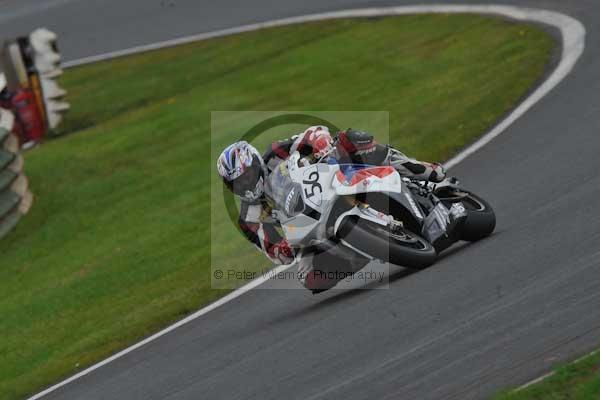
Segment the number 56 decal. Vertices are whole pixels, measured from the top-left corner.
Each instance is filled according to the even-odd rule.
[[[318,207],[320,207],[322,200],[322,187],[319,182],[320,176],[318,171],[316,167],[312,170],[307,171],[304,175],[303,183],[303,187],[306,200]]]

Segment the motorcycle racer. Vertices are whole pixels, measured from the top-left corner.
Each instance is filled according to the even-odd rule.
[[[253,146],[244,141],[240,141],[228,146],[221,154],[217,163],[218,171],[225,185],[242,200],[238,225],[247,239],[252,243],[273,262],[280,265],[291,263],[294,259],[294,254],[288,243],[277,231],[278,223],[270,218],[272,207],[269,201],[264,195],[265,183],[268,172],[267,163],[271,157],[264,159]],[[326,127],[310,127],[290,141],[289,152],[299,151],[303,156],[310,155],[317,157],[322,157],[332,149],[332,139]]]
[[[409,158],[394,148],[377,144],[371,135],[366,132],[349,129],[338,133],[336,142],[332,138],[328,128],[324,126],[312,126],[300,134],[286,140],[274,142],[263,156],[251,145],[244,141],[233,143],[222,152],[217,162],[218,171],[228,189],[241,199],[241,206],[238,224],[245,237],[273,262],[280,265],[291,263],[294,259],[294,254],[288,243],[278,231],[279,224],[271,218],[272,205],[264,194],[266,178],[271,170],[297,150],[303,157],[311,157],[316,160],[329,155],[342,163],[346,163],[393,166],[403,176],[408,176],[418,179],[440,182],[446,178],[446,172],[441,165],[422,162]]]
[[[277,231],[277,223],[270,221],[270,215],[272,208],[264,194],[265,183],[267,174],[267,168],[261,155],[253,146],[244,141],[240,141],[228,146],[221,154],[217,162],[218,172],[227,188],[241,199],[240,215],[238,219],[238,225],[245,237],[252,243],[273,262],[280,265],[292,262],[294,258],[292,251],[287,242]]]

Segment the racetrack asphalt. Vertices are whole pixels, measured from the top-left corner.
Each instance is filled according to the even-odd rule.
[[[314,296],[303,290],[254,290],[152,342],[47,395],[46,399],[331,399],[472,399],[486,398],[501,388],[519,385],[548,371],[553,364],[573,359],[600,346],[600,176],[600,45],[600,4],[595,0],[502,1],[502,3],[555,10],[579,19],[587,28],[587,48],[573,71],[563,82],[500,136],[450,171],[468,188],[490,200],[498,214],[497,232],[489,239],[453,250],[428,270],[408,275],[400,269],[392,272],[389,290],[336,291]],[[332,0],[286,1],[146,1],[21,0],[0,3],[0,34],[14,34],[44,25],[61,33],[61,47],[68,60],[181,36],[279,18],[340,9],[424,3]]]

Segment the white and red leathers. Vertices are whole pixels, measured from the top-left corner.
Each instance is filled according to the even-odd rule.
[[[349,130],[338,133],[337,147],[333,149],[333,140],[327,126],[312,126],[300,134],[286,140],[274,142],[262,157],[269,171],[296,151],[305,157],[309,156],[318,159],[330,153],[332,157],[336,157],[340,163],[346,163],[393,166],[401,175],[440,183],[445,178],[446,174],[442,165],[422,162],[409,158],[399,151],[389,146],[379,145],[374,141],[372,136],[365,132]],[[272,261],[277,264],[287,264],[292,262],[294,258],[292,250],[285,239],[279,234],[277,222],[271,219],[271,207],[267,199],[263,198],[254,202],[243,201],[238,222],[242,231],[249,240]]]
[[[240,228],[246,237],[250,241],[272,261],[277,264],[288,264],[294,260],[293,252],[286,241],[277,230],[278,224],[270,218],[271,209],[267,199],[263,197],[253,202],[242,200],[240,215],[238,222]],[[274,161],[278,163],[289,156],[289,154],[298,151],[304,156],[311,155],[318,159],[328,154],[332,149],[332,139],[328,128],[323,126],[314,126],[309,128],[302,133],[285,142],[282,146],[277,145],[278,141],[272,145],[268,154],[273,154],[268,160],[263,157],[266,161]],[[271,152],[275,149],[275,153]]]

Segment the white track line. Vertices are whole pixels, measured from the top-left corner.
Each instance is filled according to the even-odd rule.
[[[526,383],[514,390],[513,392],[518,392],[523,390],[531,386],[541,382],[550,377],[555,375],[556,374],[555,370],[545,374]],[[586,360],[587,359],[594,356],[599,352],[596,350],[575,360],[572,364],[576,364]]]
[[[551,371],[551,372],[545,374],[528,382],[514,390],[512,391],[514,392],[518,392],[528,388],[529,387],[539,383],[550,377],[555,375],[555,371]]]
[[[129,347],[94,365],[49,388],[29,398],[28,400],[38,399],[52,392],[61,387],[66,385],[115,360],[176,329],[206,314],[238,297],[243,294],[264,283],[264,282],[290,267],[290,265],[282,265],[272,270],[267,274],[250,282],[216,301],[157,333]]]
[[[495,138],[559,84],[570,72],[583,52],[585,44],[585,28],[580,22],[566,15],[550,11],[508,6],[480,5],[476,6],[466,5],[433,5],[429,6],[407,6],[380,8],[370,8],[330,12],[282,19],[200,34],[80,59],[65,63],[65,69],[92,63],[203,40],[272,27],[332,19],[436,13],[469,13],[498,15],[517,20],[536,22],[556,27],[561,31],[563,43],[562,59],[556,69],[544,83],[503,121],[473,144],[465,149],[446,163],[447,167],[454,166]],[[28,400],[36,400],[149,343],[227,303],[269,280],[271,274],[256,279],[218,300],[159,332],[117,353],[112,356],[29,398]],[[272,273],[276,274],[287,269],[289,264],[275,268]]]

